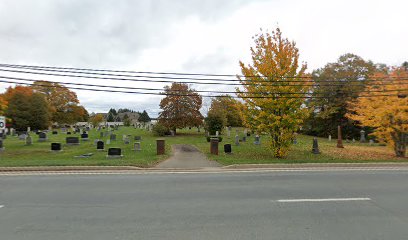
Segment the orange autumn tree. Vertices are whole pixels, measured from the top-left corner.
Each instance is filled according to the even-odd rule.
[[[4,116],[4,115],[6,111],[7,106],[7,102],[0,94],[0,116]]]
[[[173,82],[171,86],[165,86],[163,94],[167,95],[160,101],[160,107],[162,110],[159,115],[158,119],[159,123],[175,132],[177,128],[193,127],[197,127],[201,125],[203,121],[203,117],[200,111],[202,104],[202,96],[197,93],[194,89],[190,88],[187,84],[183,83],[179,83]]]
[[[255,47],[251,47],[252,63],[247,65],[240,61],[241,70],[244,77],[239,77],[243,90],[237,89],[237,95],[243,99],[243,105],[241,111],[245,125],[259,133],[266,132],[270,137],[269,146],[274,156],[280,158],[284,157],[288,154],[295,133],[308,115],[309,111],[303,107],[307,95],[310,89],[310,79],[305,79],[306,64],[299,63],[299,51],[295,43],[290,41],[282,36],[279,28],[271,34],[265,32],[255,36]]]
[[[368,82],[365,89],[366,92],[362,92],[357,100],[349,103],[349,112],[346,116],[362,124],[361,125],[374,128],[372,135],[377,137],[380,141],[385,143],[394,149],[396,156],[401,157],[405,157],[406,151],[408,128],[408,70],[401,68],[394,68],[390,73],[378,72],[372,76],[373,81]]]

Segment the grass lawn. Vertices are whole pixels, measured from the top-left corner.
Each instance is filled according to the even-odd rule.
[[[38,142],[38,136],[32,133],[33,145],[26,147],[24,142],[16,137],[8,136],[4,142],[5,150],[0,153],[0,166],[98,166],[129,166],[150,167],[163,160],[171,154],[171,144],[191,144],[195,146],[208,156],[211,160],[215,160],[224,165],[236,164],[285,163],[324,163],[355,162],[408,162],[408,158],[395,158],[392,150],[384,146],[344,142],[345,149],[336,148],[336,139],[330,142],[326,139],[319,138],[319,148],[322,153],[317,155],[311,153],[312,143],[312,137],[300,135],[298,137],[298,144],[293,145],[288,157],[284,159],[273,158],[267,148],[267,136],[261,136],[261,145],[253,145],[254,137],[249,137],[246,142],[241,142],[239,146],[235,146],[233,137],[229,138],[225,136],[219,147],[219,156],[210,155],[210,147],[204,136],[204,132],[198,133],[196,129],[187,129],[179,130],[177,137],[165,137],[166,143],[166,155],[156,156],[156,138],[151,133],[144,130],[127,127],[122,127],[114,132],[117,136],[117,141],[112,141],[110,145],[105,145],[106,150],[109,147],[121,147],[124,157],[120,159],[106,159],[107,152],[98,152],[93,140],[99,138],[100,133],[92,129],[89,134],[90,141],[82,143],[78,146],[66,146],[65,141],[66,134],[59,131],[59,135],[53,135],[49,133],[47,142]],[[142,136],[142,151],[132,151],[134,140],[128,146],[123,143],[122,138],[123,134],[132,135],[131,140],[137,135]],[[50,142],[59,142],[63,144],[63,151],[56,153],[50,151]],[[232,144],[232,154],[223,154],[223,146],[226,142]],[[74,158],[74,156],[93,152],[93,157],[87,158]],[[107,141],[106,137],[101,140]],[[78,134],[70,136],[81,136]],[[231,131],[235,134],[235,130]]]

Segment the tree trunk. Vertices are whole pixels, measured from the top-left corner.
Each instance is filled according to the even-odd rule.
[[[406,134],[402,133],[399,133],[398,135],[398,139],[395,143],[395,148],[394,146],[395,153],[397,157],[405,157],[406,153],[406,144],[407,146],[406,138]]]

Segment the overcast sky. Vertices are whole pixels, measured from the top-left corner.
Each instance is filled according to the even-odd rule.
[[[334,62],[340,55],[350,52],[377,63],[384,63],[388,65],[399,65],[408,59],[408,0],[344,0],[340,1],[318,0],[299,1],[293,0],[161,0],[25,0],[0,0],[0,63],[41,65],[50,66],[146,71],[234,74],[240,74],[239,59],[249,64],[249,48],[253,43],[252,36],[258,33],[260,28],[272,30],[277,27],[281,28],[284,36],[296,42],[300,52],[301,60],[308,63],[308,71],[322,67],[329,62]],[[136,110],[146,109],[150,115],[155,117],[159,111],[160,96],[153,96],[112,93],[99,93],[76,90],[80,101],[91,112],[105,112],[110,108],[130,108]],[[1,72],[0,76],[14,76],[48,80],[97,84],[162,88],[164,84],[118,82],[17,74]],[[11,84],[0,83],[0,93]],[[224,90],[232,88],[214,87],[210,90]],[[192,86],[197,89],[203,90],[209,87]],[[204,107],[208,107],[208,100]]]

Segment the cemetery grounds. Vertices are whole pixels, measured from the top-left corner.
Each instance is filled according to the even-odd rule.
[[[58,129],[58,134],[53,136],[51,132],[47,133],[48,140],[44,142],[38,142],[38,137],[35,133],[31,133],[33,144],[26,147],[24,140],[19,140],[18,136],[8,136],[4,141],[4,150],[0,152],[0,167],[45,166],[126,166],[151,167],[171,156],[171,144],[190,144],[195,146],[211,160],[218,161],[221,165],[245,164],[290,163],[354,163],[377,162],[408,162],[408,158],[399,158],[395,157],[392,149],[375,143],[371,146],[369,143],[349,142],[343,141],[344,149],[336,147],[336,139],[329,140],[324,138],[317,138],[321,154],[312,154],[312,147],[313,137],[301,135],[297,136],[297,144],[293,144],[288,156],[284,159],[273,158],[267,147],[267,135],[261,135],[261,145],[254,145],[254,134],[247,138],[246,142],[240,142],[239,146],[235,146],[235,128],[232,129],[230,139],[225,131],[222,136],[223,138],[219,145],[219,155],[210,155],[210,143],[206,140],[204,131],[198,133],[196,128],[178,130],[176,137],[156,137],[150,132],[143,129],[136,129],[132,127],[121,127],[112,133],[117,135],[116,140],[107,145],[106,141],[110,136],[100,138],[100,132],[95,129],[89,130],[89,141],[80,141],[80,145],[72,146],[65,145],[65,137],[70,136],[75,136],[80,138],[80,134],[67,135]],[[117,147],[122,148],[123,157],[111,159],[106,157],[108,147]],[[166,155],[156,155],[156,139],[165,139],[166,149]],[[141,151],[132,151],[135,136],[141,136]],[[105,143],[105,151],[97,151],[94,139],[102,139]],[[63,151],[59,152],[52,152],[50,146],[54,142],[61,142]],[[223,150],[223,144],[232,144],[232,154],[226,154]],[[130,135],[130,144],[125,144],[122,139],[122,135]],[[82,158],[74,157],[89,153],[93,153],[92,157]],[[241,140],[244,135],[243,129],[238,128]]]

